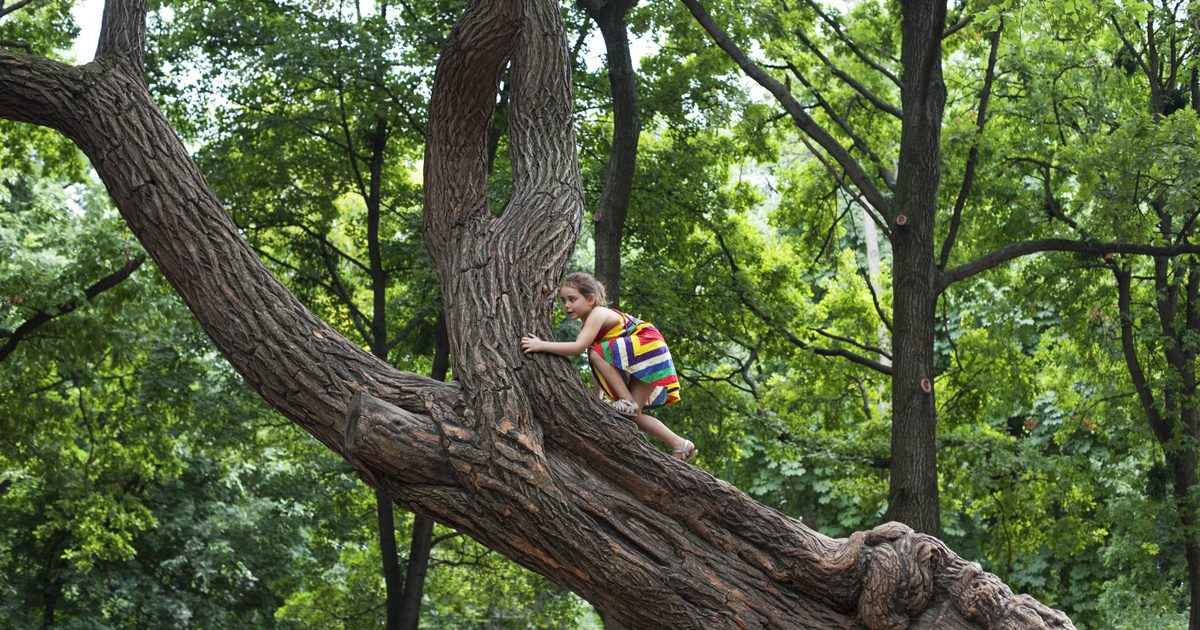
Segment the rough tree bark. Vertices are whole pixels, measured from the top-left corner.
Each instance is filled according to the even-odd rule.
[[[566,47],[557,6],[547,0],[478,0],[467,9],[443,51],[433,92],[426,159],[426,240],[443,285],[445,313],[457,383],[447,384],[394,369],[344,339],[306,310],[254,257],[148,94],[141,72],[146,0],[108,0],[98,60],[78,68],[18,53],[0,52],[0,117],[54,127],[77,143],[93,163],[127,222],[226,358],[270,404],[351,462],[370,485],[382,488],[401,505],[450,525],[591,601],[631,627],[743,628],[1072,627],[1068,618],[1024,595],[1016,596],[996,578],[954,555],[938,540],[893,522],[845,539],[830,539],[758,503],[734,487],[651,448],[631,424],[611,414],[585,391],[568,362],[548,354],[525,358],[515,340],[526,331],[549,333],[548,318],[556,285],[580,227],[582,207],[573,133]],[[498,78],[510,55],[513,61],[511,114],[514,193],[502,216],[493,218],[486,205],[487,132]]]
[[[899,161],[892,215],[893,291],[893,341],[891,458],[888,517],[908,524],[918,531],[940,533],[940,515],[936,460],[936,417],[933,350],[938,271],[934,258],[934,241],[940,174],[940,134],[946,94],[941,71],[941,35],[945,25],[946,3],[923,0],[906,0],[902,3],[901,88],[903,119],[899,152]]]
[[[599,27],[605,44],[608,73],[613,107],[613,133],[606,175],[600,199],[600,208],[593,218],[595,241],[595,275],[604,284],[610,306],[619,307],[621,291],[621,244],[624,225],[629,209],[641,126],[637,98],[637,80],[631,57],[627,26],[625,18],[638,0],[579,0],[579,4]]]

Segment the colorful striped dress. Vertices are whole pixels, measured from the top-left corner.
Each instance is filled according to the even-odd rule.
[[[653,389],[644,407],[650,408],[667,405],[680,400],[680,386],[668,347],[660,332],[653,325],[613,309],[621,319],[618,323],[598,335],[592,347],[621,372],[627,384],[631,377],[652,385]],[[606,395],[613,400],[617,398],[601,374],[593,366],[593,374]]]

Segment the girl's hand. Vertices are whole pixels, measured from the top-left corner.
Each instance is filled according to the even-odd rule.
[[[531,333],[521,338],[521,346],[524,353],[541,352],[544,342]]]

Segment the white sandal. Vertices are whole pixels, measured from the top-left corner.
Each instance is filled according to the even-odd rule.
[[[677,459],[689,463],[693,461],[699,451],[690,440],[684,440],[683,444],[673,450],[673,456]]]
[[[605,399],[605,401],[613,410],[622,415],[628,417],[632,417],[637,416],[639,412],[636,402],[630,399],[622,398],[614,401]]]

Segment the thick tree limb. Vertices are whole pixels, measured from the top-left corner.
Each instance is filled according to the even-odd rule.
[[[82,70],[59,62],[36,56],[0,50],[0,110],[7,119],[55,128],[61,127],[63,116],[62,110],[69,102],[72,92],[83,90]]]
[[[102,278],[85,289],[83,298],[69,300],[47,311],[39,311],[13,330],[1,336],[7,339],[3,346],[0,346],[0,362],[11,354],[22,340],[26,339],[42,326],[77,309],[103,292],[121,283],[143,264],[145,258],[141,255],[126,261],[122,267]]]
[[[712,18],[705,7],[697,0],[681,0],[717,45],[736,62],[745,74],[769,91],[784,108],[797,126],[833,158],[842,168],[871,205],[886,216],[890,215],[890,202],[880,191],[861,166],[835,138],[809,115],[786,87],[767,73],[746,54]]]
[[[539,262],[547,270],[546,285],[556,296],[558,273],[566,264],[571,248],[561,246],[565,242],[573,242],[581,227],[583,202],[573,122],[574,104],[571,89],[571,66],[567,51],[565,33],[561,26],[557,29],[524,29],[514,56],[510,73],[511,89],[509,117],[510,157],[512,165],[513,194],[497,226],[506,236],[539,243],[531,262]],[[538,1],[529,0],[524,6],[528,22],[546,25],[560,20],[559,9]]]
[[[960,224],[962,212],[974,181],[979,152],[979,146],[986,121],[986,112],[995,75],[995,68],[1001,33],[1003,29],[1002,19],[999,25],[992,35],[984,82],[980,92],[975,132],[965,165],[963,179],[953,209],[947,233],[944,240],[939,258],[938,269],[944,270],[950,256]]]
[[[357,466],[364,475],[372,478],[381,471],[399,481],[411,485],[455,487],[457,483],[452,471],[448,450],[442,443],[443,430],[436,426],[431,417],[413,414],[379,399],[366,392],[359,391],[352,398],[347,410],[347,423],[344,438],[345,451],[349,460]]]
[[[1036,253],[1055,251],[1103,254],[1126,254],[1160,256],[1176,256],[1186,254],[1200,254],[1200,245],[1184,244],[1162,246],[1115,242],[1082,241],[1065,239],[1039,239],[1004,246],[967,263],[954,268],[941,274],[938,283],[938,293],[954,283],[981,273],[1013,259]]]
[[[454,227],[483,219],[490,215],[486,202],[487,156],[487,134],[495,106],[494,97],[501,73],[508,63],[520,23],[515,2],[472,3],[456,25],[439,59],[434,76],[454,76],[476,88],[472,90],[456,90],[445,82],[435,82],[431,97],[424,163],[427,182],[454,181],[455,186],[425,186],[424,230],[430,250],[441,249],[444,244],[429,239],[450,236]],[[434,116],[434,112],[452,107],[458,112],[459,116]],[[431,160],[431,155],[438,155],[439,159]],[[464,41],[470,41],[470,49]]]

